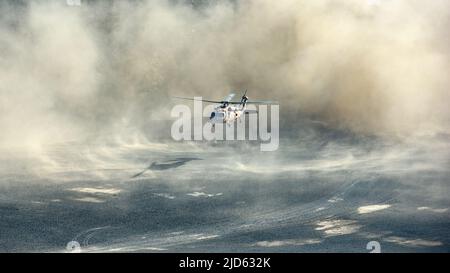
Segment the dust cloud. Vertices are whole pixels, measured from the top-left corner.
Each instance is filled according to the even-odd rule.
[[[391,135],[448,131],[450,118],[448,104],[450,81],[450,47],[448,35],[450,12],[449,1],[311,1],[281,0],[217,1],[83,1],[80,7],[56,1],[3,1],[0,7],[0,146],[38,146],[49,142],[70,140],[102,135],[119,135],[130,130],[139,132],[153,120],[168,119],[169,109],[175,104],[169,97],[174,95],[191,96],[195,95],[215,99],[223,97],[232,90],[248,90],[251,98],[271,99],[280,101],[282,125],[288,130],[296,126],[295,120],[310,117],[334,127],[361,133]]]

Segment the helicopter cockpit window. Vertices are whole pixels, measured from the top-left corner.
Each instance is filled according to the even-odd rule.
[[[215,116],[215,112],[212,112],[210,118],[211,119],[213,119]]]

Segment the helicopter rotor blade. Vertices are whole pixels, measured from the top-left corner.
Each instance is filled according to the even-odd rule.
[[[200,99],[190,98],[186,97],[182,97],[174,96],[173,98],[186,100],[197,101],[207,102],[221,104],[240,104],[243,102],[241,101],[233,101],[227,100],[219,101]],[[247,104],[280,104],[276,101],[246,101]],[[235,94],[230,94],[226,99],[231,99],[234,95]],[[244,95],[244,97],[246,93],[245,91]]]
[[[279,102],[277,101],[247,101],[247,103],[254,104],[279,104]]]
[[[223,101],[215,101],[211,100],[197,99],[184,97],[180,97],[174,96],[173,98],[186,100],[199,101],[205,102],[216,103],[223,103]]]
[[[245,103],[250,104],[280,104],[276,101],[248,101]],[[230,104],[240,104],[243,102],[227,102]]]

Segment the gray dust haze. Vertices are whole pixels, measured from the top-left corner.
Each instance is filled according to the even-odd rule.
[[[39,144],[70,138],[84,137],[87,133],[119,133],[125,125],[140,129],[151,119],[165,118],[171,106],[170,95],[196,95],[214,99],[222,98],[232,90],[250,89],[249,97],[275,99],[280,101],[284,126],[305,116],[310,116],[338,127],[360,132],[380,134],[448,131],[450,119],[448,103],[450,80],[449,1],[285,1],[253,1],[200,1],[195,6],[189,1],[83,1],[82,6],[69,6],[63,1],[2,1],[0,35],[1,145]]]
[[[450,2],[445,0],[424,1],[420,0],[295,0],[137,1],[82,1],[80,6],[68,5],[65,0],[0,1],[0,252],[65,252],[67,242],[78,241],[85,252],[209,252],[213,251],[264,252],[367,252],[366,243],[377,240],[384,252],[448,252],[450,248],[450,106]],[[237,99],[245,88],[251,100],[277,100],[280,105],[280,145],[276,152],[260,152],[258,142],[174,142],[170,136],[172,106],[183,102],[172,100],[172,96],[199,96],[216,101],[235,91]]]

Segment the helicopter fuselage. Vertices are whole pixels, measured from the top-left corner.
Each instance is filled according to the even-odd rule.
[[[238,119],[240,117],[241,117],[245,110],[245,106],[241,107],[230,106],[226,105],[222,105],[217,107],[216,107],[210,116],[209,121],[214,124],[215,123],[231,123]]]
[[[175,97],[175,98],[188,100],[201,101],[212,103],[220,103],[220,105],[215,107],[213,113],[212,111],[209,118],[209,122],[213,124],[220,123],[226,123],[229,125],[233,122],[241,118],[243,114],[257,113],[257,110],[246,110],[247,103],[256,104],[270,104],[275,102],[269,101],[249,101],[249,99],[246,95],[247,91],[246,89],[240,101],[232,101],[232,98],[236,95],[233,93],[229,94],[225,99],[221,101],[209,100],[204,100],[200,97],[201,98],[197,98]]]

